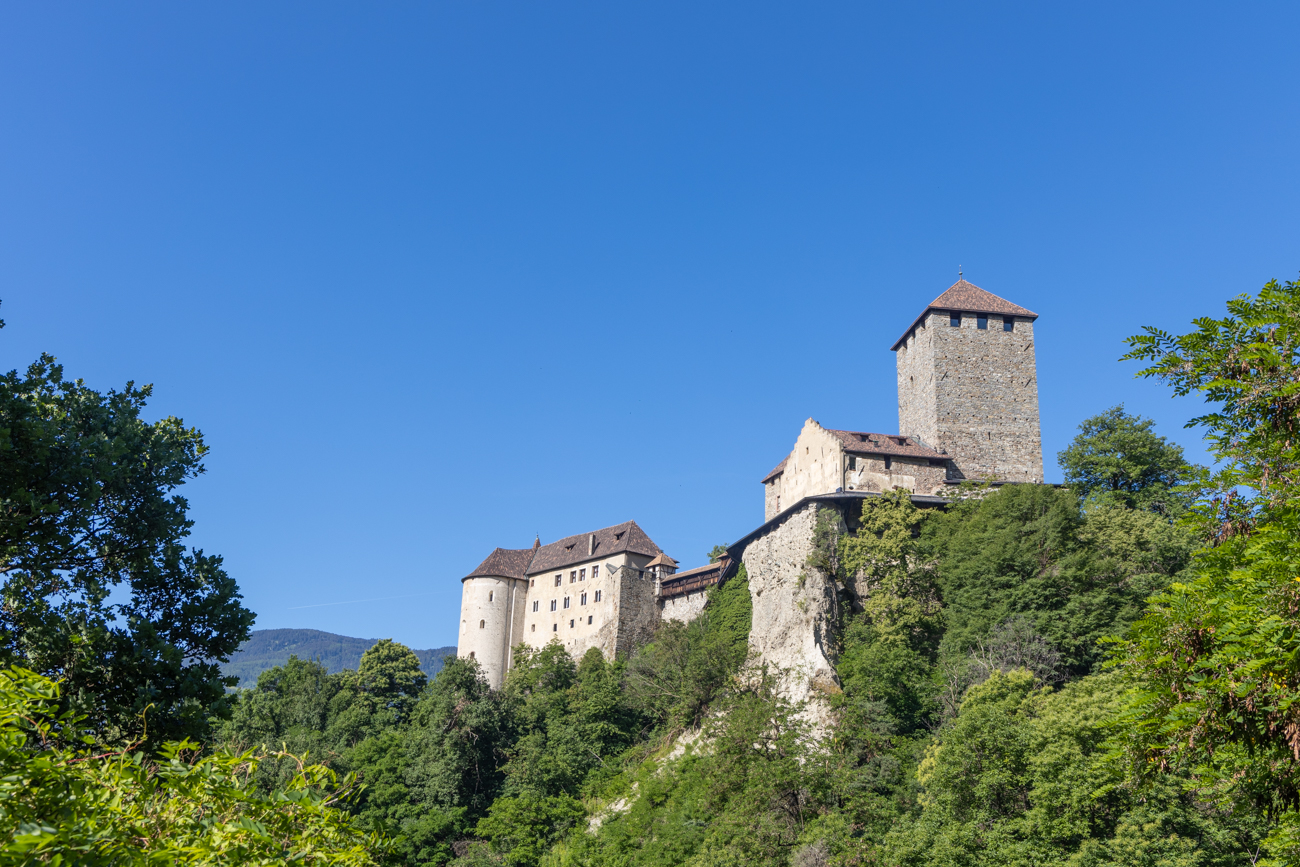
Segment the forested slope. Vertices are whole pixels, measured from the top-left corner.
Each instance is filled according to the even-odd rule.
[[[1177,392],[1205,396],[1213,411],[1199,418],[1217,467],[1194,467],[1146,421],[1115,407],[1089,419],[1059,459],[1068,486],[965,487],[945,510],[918,510],[904,491],[863,502],[859,526],[814,555],[840,594],[822,634],[839,681],[819,685],[825,713],[807,714],[775,689],[780,676],[748,652],[754,609],[745,570],[712,590],[704,613],[690,624],[668,622],[626,659],[521,647],[501,689],[489,689],[474,660],[450,658],[432,680],[409,648],[381,639],[343,671],[295,656],[261,673],[253,687],[229,695],[214,663],[245,641],[252,618],[217,556],[182,547],[190,526],[178,485],[201,471],[202,437],[176,419],[141,421],[146,389],[101,395],[64,378],[50,358],[0,379],[3,599],[0,628],[0,851],[7,863],[262,863],[660,867],[881,865],[1059,867],[1287,865],[1300,864],[1300,283],[1232,300],[1227,319],[1199,319],[1185,336],[1151,330],[1131,341],[1132,355]]]
[[[349,637],[312,629],[285,629],[252,630],[248,638],[221,668],[223,674],[239,678],[239,686],[244,687],[252,686],[263,671],[286,663],[291,656],[309,660],[317,660],[331,673],[357,668],[364,652],[379,640]],[[445,656],[455,655],[455,646],[413,651],[420,661],[421,670],[430,678],[441,669]]]

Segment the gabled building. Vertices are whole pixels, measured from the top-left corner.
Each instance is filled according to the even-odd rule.
[[[648,639],[659,619],[656,589],[675,569],[675,565],[633,520],[618,525],[568,537],[543,546],[538,540],[531,549],[496,549],[474,570],[462,579],[462,603],[457,655],[477,659],[493,687],[499,686],[511,664],[511,649],[520,643],[539,649],[558,639],[576,660],[594,646],[611,659]]]
[[[961,279],[929,304],[894,345],[898,384],[899,434],[887,434],[829,429],[808,418],[790,454],[763,478],[765,521],[807,496],[851,491],[880,492],[901,488],[919,495],[944,495],[946,487],[968,479],[1004,482],[1041,482],[1043,477],[1033,327],[1035,313],[996,296]]]

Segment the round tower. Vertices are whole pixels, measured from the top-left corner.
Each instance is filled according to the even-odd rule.
[[[457,651],[459,657],[475,659],[483,670],[490,686],[495,689],[500,687],[509,668],[511,647],[522,639],[522,626],[526,603],[528,580],[523,576],[536,548],[536,543],[533,549],[514,550],[497,548],[472,572],[462,580],[462,599]]]

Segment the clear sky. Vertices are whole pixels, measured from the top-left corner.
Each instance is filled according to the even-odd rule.
[[[971,282],[1041,314],[1035,330],[1047,478],[1060,480],[1054,459],[1083,418],[1122,401],[1201,458],[1199,439],[1180,425],[1198,410],[1118,362],[1124,339],[1146,323],[1181,331],[1194,316],[1220,314],[1225,298],[1300,273],[1300,85],[1295,62],[1298,4],[400,3],[3,3],[0,15],[0,365],[17,368],[47,350],[95,388],[154,382],[153,415],[178,415],[203,430],[212,449],[207,475],[187,486],[200,547],[223,554],[261,628],[300,626],[427,647],[455,644],[461,578],[496,546],[520,547],[633,519],[686,568],[762,522],[761,477],[786,454],[806,417],[835,428],[897,431],[892,341],[963,270]]]

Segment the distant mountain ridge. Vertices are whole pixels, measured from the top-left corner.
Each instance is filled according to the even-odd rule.
[[[262,672],[287,662],[291,654],[303,659],[318,660],[331,673],[358,667],[362,654],[379,640],[350,637],[312,629],[287,629],[253,630],[249,638],[222,668],[224,674],[238,677],[240,687],[252,687]],[[412,649],[420,660],[423,672],[431,679],[441,669],[444,657],[454,655],[457,649],[452,646],[426,650]]]

